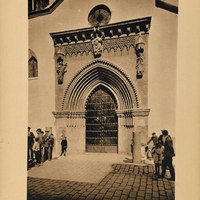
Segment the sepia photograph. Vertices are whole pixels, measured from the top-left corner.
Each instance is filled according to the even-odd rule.
[[[200,100],[199,85],[200,63],[199,54],[200,38],[198,34],[200,27],[199,19],[200,5],[199,0],[184,1],[170,0],[46,0],[19,0],[15,1],[0,1],[0,168],[0,200],[73,200],[77,199],[100,200],[135,200],[145,199],[200,200],[200,175],[199,168],[200,158],[199,154],[200,126]]]
[[[176,146],[176,126],[177,60],[178,0],[84,0],[28,0],[28,96],[27,159],[27,200],[109,200],[156,199],[171,200],[175,199]]]

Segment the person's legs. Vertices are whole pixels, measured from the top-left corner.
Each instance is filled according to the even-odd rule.
[[[48,160],[51,160],[51,147],[48,147]]]
[[[172,162],[172,157],[169,157],[168,160],[168,165],[171,177],[172,180],[175,180],[175,173],[174,168]]]
[[[31,156],[32,161],[34,157],[33,149],[32,151],[32,146],[31,146],[30,150]]]
[[[49,156],[48,158],[48,147],[45,147],[45,152],[44,161],[48,160]]]
[[[61,155],[60,155],[61,157],[64,152],[64,148],[65,147],[61,146]]]
[[[27,152],[28,162],[30,158],[29,147],[29,145],[27,149]]]
[[[64,149],[64,156],[66,156],[66,146]]]
[[[52,160],[53,147],[54,146],[50,147],[51,151],[50,152],[50,159]]]
[[[45,158],[45,156],[44,151],[45,151],[43,147],[41,150],[41,161],[44,162]]]
[[[41,163],[40,155],[40,151],[35,151],[35,158],[38,164]]]
[[[165,157],[162,162],[162,170],[161,177],[163,177],[164,179],[165,176],[167,164],[167,157]]]
[[[155,163],[155,174],[158,175],[159,175],[159,167],[158,163]]]
[[[161,169],[162,166],[160,162],[158,165],[158,174],[160,177]]]

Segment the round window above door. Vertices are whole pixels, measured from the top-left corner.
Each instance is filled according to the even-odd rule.
[[[91,25],[94,26],[99,26],[104,25],[109,23],[111,17],[111,13],[110,9],[106,6],[102,4],[102,5],[95,6],[90,12],[88,16],[88,20]]]

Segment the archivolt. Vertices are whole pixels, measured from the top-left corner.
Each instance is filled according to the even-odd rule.
[[[62,106],[62,110],[75,111],[84,111],[86,101],[88,96],[94,88],[101,84],[107,87],[112,91],[116,98],[118,103],[118,110],[127,110],[135,108],[139,108],[139,101],[138,96],[136,90],[134,86],[128,77],[125,73],[113,64],[106,61],[100,60],[99,59],[93,61],[87,65],[75,75],[69,84],[65,92],[63,99]]]

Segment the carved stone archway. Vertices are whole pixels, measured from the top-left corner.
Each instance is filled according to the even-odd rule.
[[[116,99],[118,99],[119,109],[120,110],[128,111],[134,108],[139,108],[139,97],[136,88],[125,73],[112,63],[102,60],[94,60],[77,73],[71,81],[66,90],[63,99],[62,106],[62,110],[79,111],[85,111],[85,102],[89,93],[98,85],[101,84],[105,85],[116,95]]]

